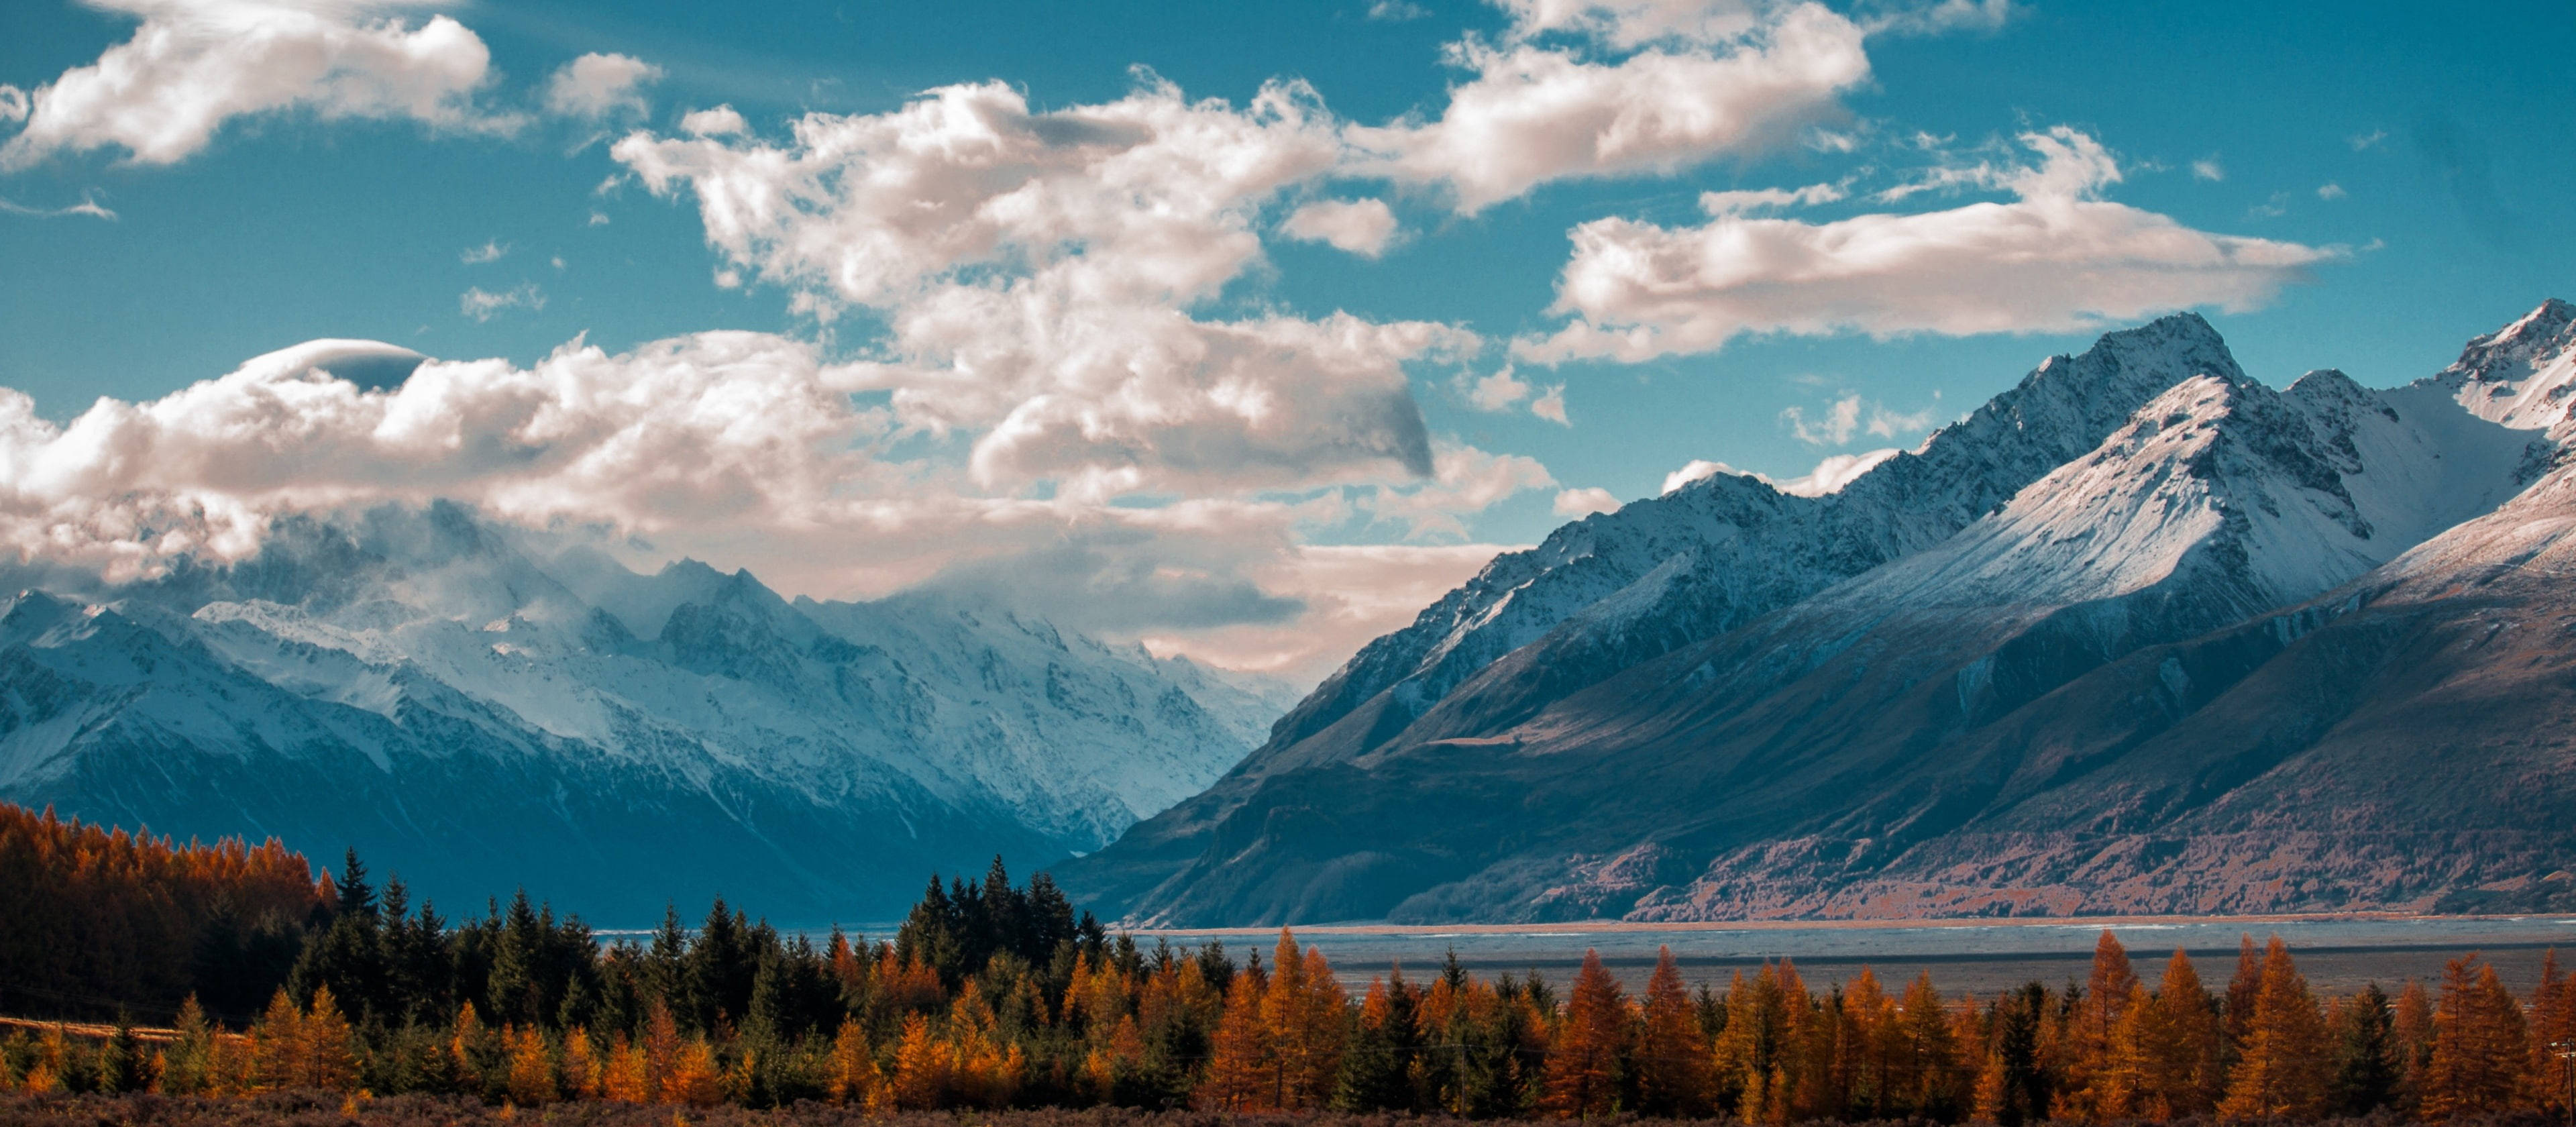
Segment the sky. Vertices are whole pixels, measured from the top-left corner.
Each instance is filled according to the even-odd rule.
[[[0,550],[124,581],[188,554],[243,558],[277,514],[452,497],[506,519],[750,570],[786,593],[869,598],[928,583],[1019,602],[1080,630],[1310,681],[1505,550],[1718,465],[1809,492],[1967,412],[2050,355],[2174,309],[2209,316],[2253,376],[2278,386],[2322,366],[2381,387],[2418,379],[2570,283],[2576,28],[2561,4],[2096,4],[1991,0],[1341,0],[1230,3],[450,3],[359,0],[17,0],[0,8],[0,543]]]

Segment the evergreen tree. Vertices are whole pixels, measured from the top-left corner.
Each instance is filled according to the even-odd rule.
[[[2334,1073],[2331,1081],[2329,1107],[2335,1114],[2362,1117],[2391,1104],[2396,1095],[2400,1077],[2393,1004],[2375,982],[2341,1005],[2334,1033]]]
[[[2434,1017],[2434,1044],[2427,1072],[2422,1112],[2433,1119],[2505,1111],[2520,1093],[2530,1063],[2526,1021],[2518,1003],[2501,984],[2492,965],[2472,953],[2447,963],[2440,1001]]]

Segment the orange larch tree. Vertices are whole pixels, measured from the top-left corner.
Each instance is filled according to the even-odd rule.
[[[1620,1107],[1621,1059],[1628,1052],[1632,1018],[1630,1007],[1617,981],[1602,964],[1596,951],[1587,950],[1550,1048],[1542,1075],[1541,1109],[1562,1118],[1587,1118],[1610,1115]]]

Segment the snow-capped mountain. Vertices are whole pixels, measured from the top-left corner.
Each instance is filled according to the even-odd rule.
[[[2374,572],[2416,545],[2493,510],[2549,468],[2565,406],[2541,407],[2571,354],[2566,306],[2555,303],[2473,344],[2459,365],[2408,388],[2373,392],[2332,371],[2311,373],[2280,393],[2242,376],[2198,319],[2169,319],[2138,334],[2113,334],[2085,358],[2124,352],[2120,365],[2055,360],[1977,415],[1820,502],[1889,521],[1914,512],[1877,474],[1935,463],[1983,417],[2015,420],[1976,437],[2038,453],[2088,439],[1931,544],[1887,537],[1873,562],[1732,621],[1698,622],[1708,585],[1680,583],[1691,547],[1594,546],[1593,556],[1665,551],[1662,569],[1562,616],[1553,630],[1461,679],[1438,700],[1326,746],[1330,724],[1282,748],[1280,736],[1206,794],[1139,826],[1117,845],[1066,868],[1077,890],[1107,889],[1132,917],[1199,924],[1376,917],[1422,920],[2099,910],[2079,883],[1979,879],[1974,873],[2075,863],[2024,838],[1957,843],[2047,795],[2096,796],[2093,776],[2124,760],[2117,744],[2079,754],[2047,738],[2081,683],[2133,665],[2135,655],[2260,621]],[[2292,906],[2297,896],[2202,872],[2192,900],[2130,896],[2122,909]],[[1830,525],[1781,523],[1766,551],[1733,565],[1780,573],[1819,550]],[[1903,858],[1946,857],[1946,881],[1872,885]],[[2092,410],[2031,410],[2037,388]],[[1713,526],[1730,553],[1754,538],[1731,524]],[[2109,425],[2090,427],[2103,402],[2126,404]],[[1620,513],[1673,511],[1677,495]],[[1746,488],[1746,478],[1718,478],[1711,491]],[[2164,362],[2138,362],[2141,335]]]
[[[1242,756],[1287,701],[1277,688],[1072,634],[1005,608],[925,592],[869,603],[786,601],[751,577],[684,560],[643,575],[590,546],[503,529],[444,504],[425,511],[384,510],[333,521],[282,520],[259,557],[229,568],[184,566],[164,579],[108,590],[25,591],[0,614],[0,797],[176,835],[275,834],[320,857],[350,845],[433,896],[474,902],[522,883],[598,920],[649,921],[667,900],[725,893],[791,920],[874,919],[899,912],[931,869],[977,868],[997,851],[1026,866],[1101,846],[1131,823],[1199,790]]]

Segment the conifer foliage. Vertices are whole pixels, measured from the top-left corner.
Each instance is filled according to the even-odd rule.
[[[1748,1123],[1891,1120],[1996,1124],[2198,1119],[2295,1120],[2388,1113],[2437,1121],[2565,1110],[2565,1072],[2550,1046],[2576,1033],[2576,989],[2550,959],[2527,1008],[2478,957],[2453,961],[2439,985],[2319,1000],[2284,943],[2245,944],[2226,995],[2213,998],[2188,955],[2175,951],[2150,986],[2112,933],[2099,937],[2090,976],[2061,990],[2034,983],[1991,998],[1945,997],[1926,973],[1897,991],[1868,970],[1820,992],[1786,959],[1693,990],[1669,948],[1634,996],[1592,951],[1562,995],[1538,976],[1479,978],[1452,957],[1432,976],[1380,975],[1352,999],[1322,952],[1283,930],[1270,950],[1236,958],[1221,945],[1143,947],[1077,913],[1043,876],[1017,887],[997,861],[980,882],[935,881],[893,937],[879,942],[835,931],[820,942],[778,930],[719,899],[691,928],[673,910],[650,937],[608,943],[524,893],[453,922],[347,855],[337,876],[316,877],[282,849],[180,847],[33,815],[0,821],[11,864],[71,867],[4,890],[54,924],[0,917],[0,928],[47,966],[121,967],[124,954],[67,957],[50,951],[40,925],[74,936],[176,935],[252,903],[303,914],[301,953],[270,971],[264,1005],[229,1013],[183,993],[166,1029],[23,1030],[0,1038],[0,1090],[230,1096],[305,1090],[441,1094],[525,1108],[579,1100],[691,1108],[829,1103],[862,1113],[1107,1106],[1297,1115],[1322,1111],[1497,1117],[1727,1116]],[[92,916],[63,915],[65,888],[110,890]],[[119,979],[100,969],[91,984],[165,991],[185,980]],[[216,903],[200,917],[170,906]]]

